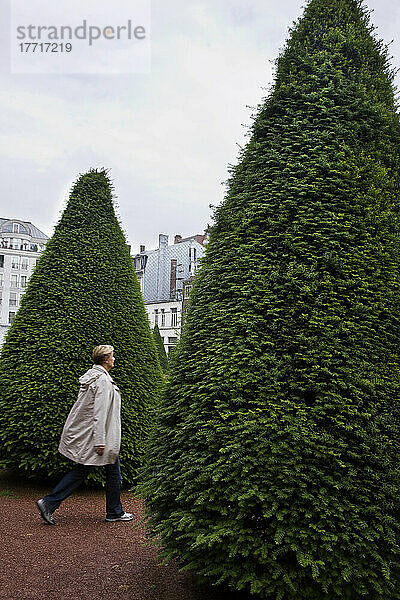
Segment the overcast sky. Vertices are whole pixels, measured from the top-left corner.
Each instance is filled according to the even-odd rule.
[[[92,167],[109,167],[114,181],[123,228],[135,253],[141,243],[149,249],[156,247],[159,233],[179,234],[184,237],[202,232],[211,219],[209,205],[219,204],[223,197],[228,164],[236,161],[238,146],[246,143],[244,124],[250,124],[252,110],[263,98],[272,79],[272,63],[286,39],[288,27],[302,14],[303,0],[152,0],[152,69],[150,74],[114,75],[10,75],[6,30],[9,20],[9,0],[0,0],[1,20],[1,83],[0,87],[1,151],[0,169],[1,187],[1,217],[13,217],[32,222],[48,235],[52,233],[73,182],[77,176]],[[373,17],[379,36],[388,42],[394,39],[391,49],[394,67],[400,67],[400,2],[396,0],[368,0],[367,5],[374,10]]]

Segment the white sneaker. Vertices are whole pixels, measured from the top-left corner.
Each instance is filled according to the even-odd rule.
[[[129,521],[133,520],[134,517],[133,514],[124,512],[123,514],[118,517],[110,517],[112,518],[106,517],[105,521],[106,520],[108,522],[125,521]]]

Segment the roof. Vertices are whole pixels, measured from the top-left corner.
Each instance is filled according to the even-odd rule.
[[[184,238],[182,238],[178,241],[174,243],[180,243],[192,240],[196,241],[202,245],[203,245],[203,242],[206,237],[205,235],[197,234],[195,234],[195,235]],[[199,238],[203,240],[199,242]]]
[[[205,235],[195,234],[195,235],[180,239],[180,240],[173,243],[167,245],[167,248],[175,248],[179,245],[181,245],[186,242],[196,242],[205,249],[204,240],[206,237]],[[160,248],[149,250],[145,250],[135,254],[134,257],[145,255],[148,256],[155,253],[159,252]],[[199,241],[200,238],[204,241]]]
[[[26,232],[21,231],[19,235],[25,233],[29,235],[34,238],[38,239],[49,240],[48,236],[46,235],[34,225],[30,222],[23,221],[15,218],[13,219],[0,218],[0,233],[13,233],[12,228],[12,223],[17,223],[21,224],[26,228]]]

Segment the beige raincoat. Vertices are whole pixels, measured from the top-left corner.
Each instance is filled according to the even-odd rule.
[[[120,391],[106,369],[99,365],[95,365],[79,378],[80,386],[77,400],[73,406],[66,420],[58,449],[60,453],[73,461],[81,464],[98,466],[115,463],[119,454],[121,437],[121,423],[120,418],[121,400]],[[95,446],[105,446],[103,456],[98,455],[94,450]]]

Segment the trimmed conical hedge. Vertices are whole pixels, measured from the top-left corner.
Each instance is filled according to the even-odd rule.
[[[161,337],[159,329],[157,323],[153,329],[153,336],[155,344],[157,349],[159,361],[162,370],[165,375],[168,371],[168,357],[166,353],[163,341]]]
[[[96,345],[105,343],[113,345],[116,359],[112,375],[120,387],[122,396],[122,435],[121,458],[123,479],[128,483],[133,482],[142,459],[144,444],[152,419],[151,415],[161,375],[156,351],[139,286],[125,239],[114,212],[112,186],[106,171],[92,170],[78,178],[72,189],[68,204],[31,277],[13,323],[7,335],[0,359],[0,466],[15,468],[30,475],[58,476],[65,471],[66,461],[56,451],[65,419],[77,396],[79,385],[77,380],[91,365],[91,351]],[[93,478],[101,482],[101,470],[96,470]]]
[[[399,467],[400,272],[399,214],[400,208],[400,129],[387,50],[373,35],[368,13],[357,0],[310,0],[277,63],[276,83],[255,118],[250,139],[230,179],[226,198],[216,212],[204,263],[195,283],[181,341],[176,354],[151,445],[144,489],[153,534],[161,537],[165,555],[179,558],[183,565],[211,583],[222,582],[273,600],[391,600],[400,598],[399,556],[400,490]]]

